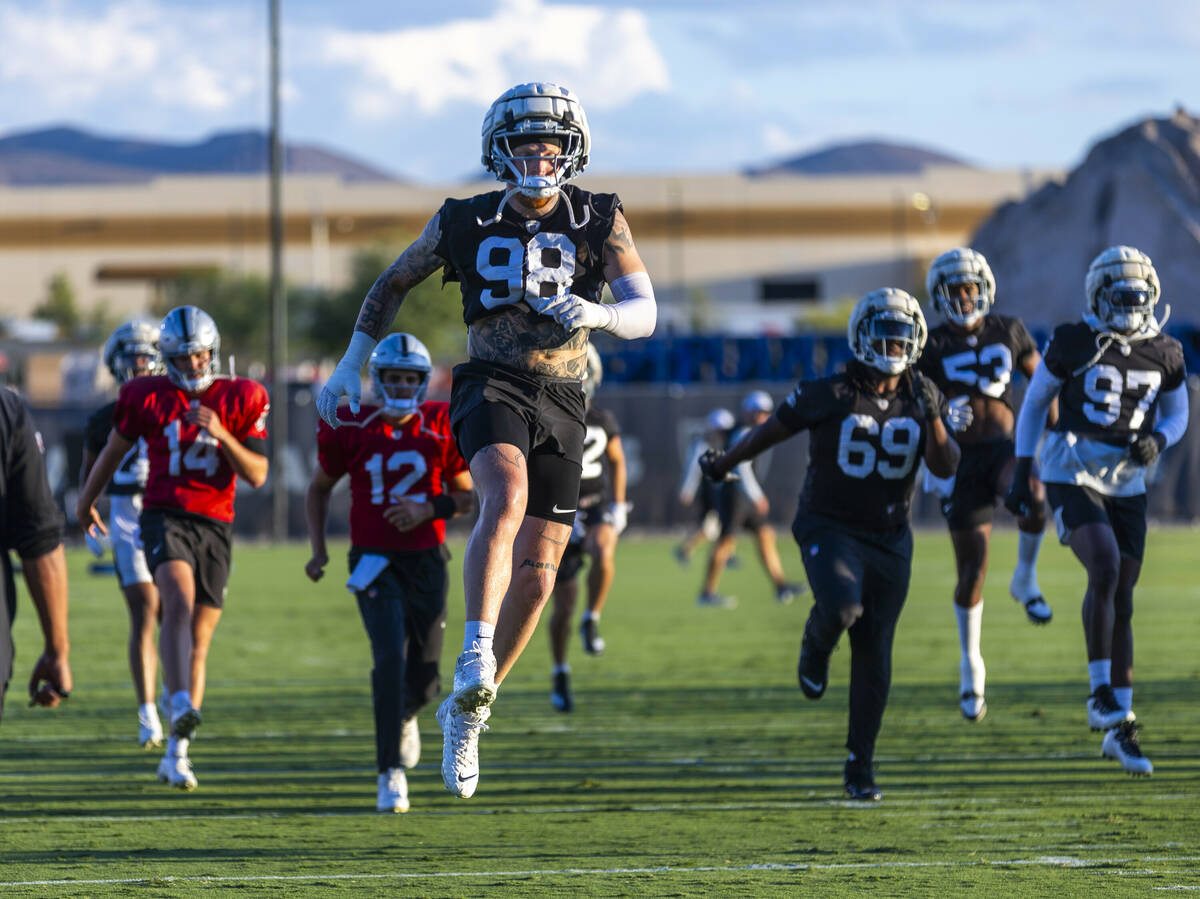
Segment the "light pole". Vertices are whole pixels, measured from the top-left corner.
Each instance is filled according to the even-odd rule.
[[[273,410],[272,430],[274,435],[271,461],[272,481],[272,538],[278,542],[288,537],[288,483],[285,474],[289,403],[286,368],[287,360],[286,329],[286,298],[282,274],[282,255],[283,229],[281,203],[282,152],[280,136],[279,67],[279,0],[269,0],[269,146],[270,168],[269,184],[270,202],[270,300],[271,322],[268,351],[271,382],[270,391]]]

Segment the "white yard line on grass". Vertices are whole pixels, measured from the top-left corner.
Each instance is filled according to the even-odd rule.
[[[508,871],[410,872],[343,874],[271,875],[212,875],[66,880],[16,881],[0,882],[0,887],[100,885],[147,883],[262,882],[292,882],[312,880],[405,880],[445,878],[597,876],[643,874],[677,874],[805,871],[833,871],[846,870],[999,867],[1016,865],[1064,868],[1095,868],[1135,862],[1200,862],[1200,856],[1173,857],[1161,856],[1091,859],[1062,856],[1052,856],[1033,859],[944,861],[833,863],[754,864],[738,866],[665,866],[593,869],[535,869]],[[1144,870],[1147,875],[1158,874],[1153,870]]]

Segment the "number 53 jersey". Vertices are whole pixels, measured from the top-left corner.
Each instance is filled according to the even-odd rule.
[[[143,508],[173,509],[225,522],[233,522],[236,475],[216,439],[184,417],[194,403],[213,409],[231,435],[251,452],[266,455],[268,393],[260,383],[244,378],[217,377],[200,396],[192,396],[173,383],[168,376],[135,377],[122,386],[113,415],[113,426],[125,439],[145,441],[149,466]]]
[[[414,551],[438,546],[445,540],[445,520],[432,519],[408,531],[400,531],[384,517],[384,509],[402,499],[421,504],[446,491],[444,484],[468,469],[450,432],[448,404],[443,402],[425,402],[419,412],[397,427],[383,417],[378,406],[364,405],[357,416],[345,418],[336,430],[321,421],[318,428],[318,462],[325,473],[334,480],[349,473],[351,494],[350,533],[353,546],[382,551]]]
[[[795,433],[805,429],[811,431],[806,479],[800,498],[800,511],[836,519],[856,528],[874,531],[890,530],[907,525],[915,478],[928,434],[924,416],[910,386],[907,373],[901,380],[897,394],[878,396],[861,387],[851,373],[841,373],[828,378],[799,384],[775,413],[782,424]]]

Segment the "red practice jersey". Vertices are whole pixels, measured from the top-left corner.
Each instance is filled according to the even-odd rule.
[[[351,503],[350,520],[351,541],[355,546],[383,551],[411,551],[434,547],[445,541],[445,520],[434,519],[403,533],[385,519],[384,510],[402,498],[421,503],[446,492],[445,483],[468,469],[451,434],[447,402],[425,402],[409,420],[397,428],[385,420],[377,406],[363,405],[358,415],[345,419],[336,430],[321,421],[318,427],[318,461],[325,474],[335,480],[348,473],[350,477]],[[348,409],[341,409],[341,415],[349,415]]]
[[[240,378],[219,377],[199,396],[191,396],[165,376],[144,376],[129,380],[121,389],[113,415],[113,427],[129,441],[145,440],[150,465],[143,507],[173,509],[226,522],[233,521],[236,475],[216,440],[204,430],[184,419],[190,405],[201,404],[214,410],[229,433],[252,452],[265,455],[269,406],[267,390],[256,381]]]

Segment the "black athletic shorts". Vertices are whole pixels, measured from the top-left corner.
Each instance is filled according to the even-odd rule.
[[[572,526],[578,499],[585,428],[585,401],[580,380],[537,376],[489,362],[472,360],[454,367],[450,407],[451,427],[461,454],[468,464],[477,451],[491,444],[506,443],[519,447],[527,461],[529,491],[526,514]]]
[[[195,602],[219,609],[223,607],[231,566],[232,524],[172,510],[156,508],[142,510],[140,520],[141,537],[147,565],[153,574],[161,563],[171,560],[186,561],[193,569],[195,581]]]
[[[1106,525],[1112,528],[1121,556],[1143,561],[1147,529],[1147,498],[1145,493],[1124,497],[1108,496],[1082,485],[1046,483],[1047,498],[1053,511],[1060,542],[1068,546],[1072,533],[1084,524],[1097,523]]]
[[[736,483],[727,483],[720,485],[717,507],[721,526],[720,537],[734,536],[738,530],[756,531],[767,524],[765,516],[761,515],[755,505],[744,493]]]
[[[972,444],[961,444],[961,457],[957,470],[952,494],[942,502],[942,512],[951,531],[970,530],[992,522],[999,495],[999,475],[1002,468],[1014,455],[1014,442],[1008,439]]]

